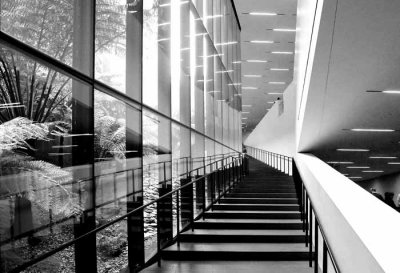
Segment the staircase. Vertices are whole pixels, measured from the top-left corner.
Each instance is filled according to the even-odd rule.
[[[250,159],[250,174],[217,204],[214,205],[213,210],[205,213],[204,220],[199,220],[194,223],[194,229],[182,233],[180,237],[180,246],[175,244],[162,251],[162,259],[167,260],[241,260],[290,261],[309,260],[309,254],[308,249],[305,245],[306,236],[302,229],[298,202],[292,177],[278,171],[254,159]]]

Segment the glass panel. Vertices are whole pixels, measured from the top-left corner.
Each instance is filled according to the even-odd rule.
[[[114,219],[127,213],[135,204],[142,205],[141,158],[141,112],[134,108],[106,94],[95,91],[95,150],[96,200],[96,223],[100,226]],[[101,231],[97,236],[97,251],[99,272],[107,272],[110,268],[122,270],[128,264],[126,255],[128,244],[128,231],[127,221],[124,220]]]
[[[142,41],[141,37],[142,19],[141,2],[132,0],[116,0],[110,1],[100,0],[96,0],[96,21],[95,32],[96,42],[95,53],[95,78],[100,81],[133,98],[139,101],[141,100],[140,82],[141,78],[140,71],[141,67],[141,45]]]
[[[92,1],[79,1],[71,0],[59,1],[49,0],[37,1],[23,0],[19,1],[11,0],[1,0],[1,20],[0,25],[2,31],[35,48],[66,64],[78,69],[82,72],[91,75],[92,62],[89,62],[84,65],[81,63],[92,58],[91,53],[91,47],[93,43],[90,33],[94,30],[91,17],[93,14]],[[108,40],[100,38],[95,42],[108,44]],[[109,19],[106,16],[103,21]]]
[[[171,87],[172,85],[171,96],[172,118],[190,126],[190,36],[189,13],[190,7],[189,2],[181,2],[181,0],[172,0],[172,24],[171,59]]]
[[[170,121],[153,113],[145,110],[143,113],[143,180],[144,202],[145,204],[156,199],[164,194],[171,189],[171,131],[171,125]],[[145,209],[144,215],[145,227],[145,241],[146,259],[151,258],[157,249],[157,222],[156,215],[157,207],[155,203]]]
[[[172,188],[173,190],[182,186],[188,181],[187,174],[190,169],[189,165],[191,161],[190,154],[190,130],[184,127],[180,126],[176,124],[172,124],[172,181]],[[176,208],[176,194],[173,197],[173,223],[174,237],[176,234],[177,229]]]
[[[0,231],[2,250],[1,256],[7,271],[23,263],[72,239],[79,234],[80,221],[85,218],[88,229],[93,228],[93,198],[92,163],[93,145],[93,125],[90,118],[92,114],[92,88],[71,79],[29,58],[1,46],[0,51],[0,72],[7,77],[0,78],[0,188],[0,211],[1,209]],[[64,267],[73,266],[74,252],[64,251],[57,256],[66,261]],[[88,244],[88,248],[95,246]]]
[[[203,49],[203,36],[205,35],[204,28],[200,20],[191,13],[190,20],[190,27],[191,69],[191,122],[192,122],[191,126],[198,131],[204,132],[204,65],[203,61],[214,56],[206,55],[205,57]]]
[[[143,19],[143,103],[161,112],[166,115],[170,116],[171,106],[171,63],[170,59],[171,31],[171,2],[168,0],[149,0],[143,2],[143,11],[146,15]]]

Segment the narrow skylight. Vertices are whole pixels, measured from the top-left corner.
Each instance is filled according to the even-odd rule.
[[[274,16],[278,15],[277,13],[267,12],[250,12],[249,15],[258,16]]]
[[[382,173],[385,171],[381,170],[369,170],[365,171],[361,171],[364,173]]]
[[[346,168],[350,169],[368,169],[371,167],[365,166],[350,166]]]
[[[400,94],[400,90],[384,90],[386,91],[382,91],[382,93],[393,94]]]
[[[252,63],[266,63],[269,61],[265,60],[247,60],[247,62]]]
[[[289,55],[293,54],[293,52],[287,51],[273,51],[270,53],[275,54],[284,54]]]
[[[397,157],[387,156],[371,156],[368,158],[373,159],[397,159]]]
[[[283,95],[283,93],[273,92],[267,94],[271,95]]]
[[[243,90],[255,90],[259,88],[256,87],[242,87]]]
[[[338,149],[337,150],[337,151],[346,152],[369,152],[369,150],[367,149],[358,149],[344,148],[340,148]]]
[[[297,29],[283,28],[277,28],[273,29],[273,31],[282,32],[295,32],[296,30]]]
[[[274,41],[266,40],[251,40],[250,43],[266,44],[270,44],[274,43]]]
[[[340,161],[330,161],[326,163],[330,164],[354,164],[354,162]]]
[[[285,82],[268,82],[268,84],[279,85],[283,85],[287,83]]]
[[[365,128],[353,128],[355,129],[350,129],[351,131],[360,132],[393,132],[396,130],[390,129],[381,129]]]
[[[389,162],[386,164],[391,165],[400,165],[400,162]]]
[[[268,70],[275,71],[289,71],[289,68],[271,68]]]

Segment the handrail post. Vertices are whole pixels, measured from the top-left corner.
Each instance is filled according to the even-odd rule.
[[[179,195],[179,191],[180,193],[179,189],[176,193],[176,201],[177,215],[176,219],[177,223],[176,222],[177,230],[177,242],[178,248],[180,245],[180,212]]]
[[[314,273],[318,273],[319,269],[318,261],[319,247],[319,242],[318,221],[316,217],[316,216],[314,217],[315,221],[315,248],[314,265]]]
[[[309,267],[312,267],[312,259],[313,261],[312,252],[312,245],[313,239],[312,241],[313,236],[313,232],[312,217],[312,207],[311,200],[310,200],[309,217]]]

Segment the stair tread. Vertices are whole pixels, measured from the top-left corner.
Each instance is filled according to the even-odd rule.
[[[213,213],[223,214],[221,213],[228,214],[230,213],[235,214],[239,213],[254,214],[282,214],[280,213],[287,214],[298,214],[301,212],[297,211],[274,211],[276,210],[266,211],[248,210],[234,211],[236,210],[220,210],[216,211],[207,211],[206,214],[215,214]]]
[[[292,236],[296,235],[299,236],[303,236],[306,234],[301,230],[263,230],[237,229],[233,230],[229,229],[196,229],[193,231],[189,230],[181,234],[190,235],[235,235],[240,236],[244,235],[263,236]]]
[[[191,243],[181,242],[179,247],[175,244],[164,249],[164,251],[184,251],[221,252],[225,251],[226,252],[309,252],[308,248],[306,247],[304,243]]]
[[[244,207],[249,206],[257,206],[269,208],[268,207],[278,206],[283,207],[283,206],[290,207],[297,207],[300,205],[296,204],[273,204],[275,203],[267,204],[251,204],[239,203],[236,203],[232,204],[218,204],[218,206],[225,206],[223,207],[235,206],[240,207],[240,206]]]
[[[298,223],[302,224],[302,221],[298,219],[207,219],[203,220],[199,220],[195,222],[215,223],[268,223],[283,223],[283,224],[287,223],[289,224],[294,223]]]

